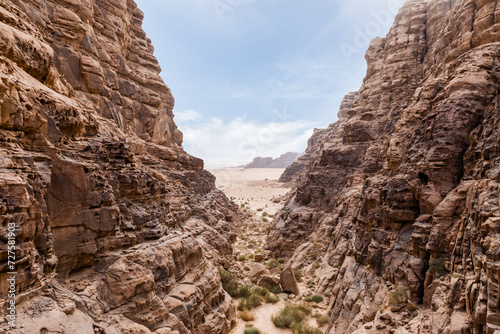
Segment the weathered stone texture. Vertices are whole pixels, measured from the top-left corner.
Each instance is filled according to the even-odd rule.
[[[302,158],[303,170],[298,176],[291,171],[286,181],[297,179],[295,191],[277,218],[268,238],[269,245],[275,256],[290,257],[294,266],[316,268],[316,292],[332,294],[329,310],[331,317],[328,333],[496,333],[500,328],[499,280],[500,164],[500,121],[498,88],[500,52],[500,4],[491,0],[409,0],[400,11],[388,35],[374,40],[366,54],[368,65],[367,75],[358,95],[348,97],[339,114],[339,121],[314,135],[306,156]],[[418,317],[410,321],[386,308],[389,291],[398,286],[407,288],[410,299],[420,308]],[[309,256],[315,248],[320,255],[316,261]]]
[[[160,68],[153,54],[153,47],[141,27],[143,15],[132,0],[25,0],[0,0],[0,272],[6,272],[7,255],[5,246],[8,222],[16,222],[19,318],[17,333],[60,332],[60,324],[66,327],[65,333],[176,333],[227,333],[235,316],[232,302],[222,289],[216,266],[232,258],[232,248],[229,242],[233,223],[238,219],[236,209],[214,185],[215,178],[203,169],[203,162],[185,153],[182,148],[182,135],[173,122],[174,99],[159,75]],[[0,276],[0,308],[5,311],[5,276]]]

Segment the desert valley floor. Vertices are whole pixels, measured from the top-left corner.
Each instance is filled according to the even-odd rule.
[[[234,247],[237,264],[241,269],[239,278],[243,284],[253,285],[249,273],[255,264],[260,263],[268,267],[271,274],[279,273],[279,268],[271,268],[273,261],[269,253],[265,251],[265,240],[273,217],[283,205],[283,200],[291,189],[287,184],[277,181],[285,169],[273,168],[250,169],[234,168],[210,171],[217,177],[216,186],[247,213],[246,219],[243,220],[240,226],[241,230]],[[237,321],[237,325],[230,334],[241,334],[251,325],[266,334],[292,334],[291,330],[277,328],[270,319],[279,313],[285,306],[288,301],[299,302],[313,292],[307,285],[311,274],[305,273],[300,280],[299,285],[302,295],[298,296],[282,293],[277,295],[280,301],[274,304],[268,302],[250,311],[256,320],[246,322],[242,320],[241,311]],[[309,319],[310,327],[319,327],[314,316],[326,312],[327,304],[326,300],[320,303],[311,303],[313,310]],[[259,261],[255,259],[260,259],[258,255],[263,255],[263,259]],[[327,326],[320,328],[325,330]],[[235,301],[238,306],[239,301]]]

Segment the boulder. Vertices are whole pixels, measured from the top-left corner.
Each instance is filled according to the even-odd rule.
[[[252,283],[256,284],[258,283],[260,278],[268,272],[267,267],[262,264],[258,263],[253,266],[248,275],[249,275],[249,278]]]
[[[281,272],[280,277],[280,284],[283,291],[286,292],[292,293],[296,295],[300,295],[300,291],[293,271],[290,265]]]
[[[269,271],[271,275],[275,276],[279,276],[281,274],[281,270],[278,268],[271,268]]]
[[[280,278],[275,276],[265,275],[263,275],[258,284],[260,286],[264,287],[268,289],[271,289],[280,283]]]

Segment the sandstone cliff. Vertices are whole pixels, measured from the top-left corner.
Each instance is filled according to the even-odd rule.
[[[336,124],[332,124],[326,129],[315,129],[312,137],[308,141],[308,146],[304,155],[302,155],[295,160],[291,165],[287,167],[283,174],[280,177],[279,181],[286,183],[295,183],[308,162],[311,158],[314,153],[321,149],[322,143],[326,142],[326,137],[335,125]],[[341,104],[339,114],[342,114],[348,111],[351,107],[354,100],[358,95],[358,92],[352,92],[345,96]]]
[[[306,268],[316,274],[316,293],[331,294],[329,310],[331,316],[328,333],[500,333],[500,199],[500,113],[499,108],[500,4],[492,0],[409,0],[400,11],[388,35],[374,40],[366,54],[368,70],[359,94],[342,107],[338,122],[315,134],[301,167],[293,166],[300,174],[289,169],[290,179],[297,177],[296,189],[277,218],[268,238],[269,246],[276,256],[289,257],[294,267]]]
[[[160,68],[153,54],[153,47],[141,27],[143,15],[132,0],[0,0],[0,273],[0,329],[8,329],[5,318],[7,257],[6,247],[8,223],[15,223],[18,250],[16,255],[18,318],[17,329],[8,333],[171,333],[227,333],[234,318],[234,307],[229,297],[222,289],[216,266],[232,257],[231,223],[237,219],[236,210],[214,185],[214,177],[203,169],[203,162],[185,153],[182,148],[182,135],[173,122],[173,97],[159,75]]]

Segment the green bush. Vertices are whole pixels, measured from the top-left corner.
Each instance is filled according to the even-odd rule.
[[[316,320],[319,327],[322,327],[328,323],[329,323],[329,317],[325,314],[316,313],[314,316],[314,317]]]
[[[323,333],[320,329],[316,328],[313,328],[306,324],[299,323],[299,324],[294,323],[291,328],[293,330],[294,334],[323,334]]]
[[[245,298],[246,298],[250,297],[251,293],[251,290],[249,286],[247,285],[242,285],[244,286],[240,286],[238,292],[240,297]]]
[[[273,295],[272,296],[270,292],[267,288],[261,287],[256,287],[252,292],[254,295],[262,297],[266,303],[270,303],[274,304],[278,302],[279,302],[279,298],[277,296]]]
[[[266,300],[266,304],[267,303],[275,304],[279,302],[279,297],[275,295],[270,295],[264,300]]]
[[[271,292],[275,294],[279,294],[282,293],[282,290],[279,284],[275,285],[271,290]]]
[[[255,328],[248,328],[244,330],[244,334],[261,334],[261,331]]]
[[[324,299],[324,297],[320,295],[312,295],[314,296],[309,296],[305,298],[305,301],[308,302],[314,302],[319,303],[323,301]]]
[[[244,254],[239,254],[237,260],[241,262],[243,262],[247,260],[247,256]]]
[[[303,275],[302,270],[298,269],[295,269],[294,272],[295,280],[296,278],[297,282],[302,282],[302,279]]]
[[[264,301],[263,297],[256,295],[252,295],[246,300],[248,300],[248,304],[249,308],[253,308],[261,306],[264,302]]]
[[[253,294],[246,298],[242,298],[238,306],[238,310],[242,311],[245,310],[250,310],[257,307],[261,306],[264,302],[264,298],[258,295],[254,294]]]
[[[388,297],[388,301],[389,305],[394,306],[406,304],[408,301],[408,289],[405,287],[398,287],[393,291],[389,292]]]
[[[279,302],[279,298],[275,295],[271,294],[268,289],[261,287],[254,288],[251,292],[250,287],[246,286],[240,286],[238,293],[242,298],[238,306],[239,311],[247,310],[251,310],[253,308],[261,306],[264,302],[269,303],[275,304],[275,303]]]
[[[224,290],[232,297],[235,298],[239,298],[239,285],[238,281],[234,278],[233,274],[221,268],[219,268],[219,272]]]
[[[272,317],[272,320],[275,326],[279,328],[284,328],[293,329],[303,322],[311,312],[311,308],[309,306],[302,304],[292,304],[288,303],[280,312],[278,315]]]
[[[233,280],[230,281],[226,283],[223,283],[223,288],[231,297],[235,298],[239,298],[239,292],[238,294],[239,286],[239,285],[237,281],[233,279]]]
[[[227,282],[233,279],[233,274],[228,271],[225,270],[221,268],[218,269],[218,270],[221,277],[222,283]]]
[[[319,295],[313,295],[311,298],[313,302],[319,303],[323,302],[324,298],[323,296]]]
[[[299,323],[304,319],[302,314],[299,312],[295,310],[288,307],[284,307],[286,308],[279,314],[277,316],[273,316],[272,319],[274,325],[279,328],[291,328],[292,325],[295,324]]]
[[[267,267],[270,268],[277,268],[279,266],[279,262],[275,259],[270,259],[267,264]]]
[[[312,312],[312,307],[306,303],[300,303],[295,305],[295,307],[299,309],[299,310],[307,315],[310,315]]]
[[[270,294],[269,290],[263,287],[257,287],[253,290],[253,294],[263,297],[268,296]]]

